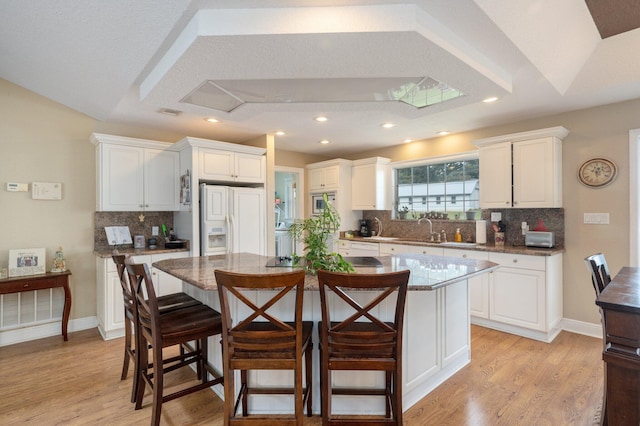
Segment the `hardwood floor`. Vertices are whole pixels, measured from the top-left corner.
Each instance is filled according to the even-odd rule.
[[[405,425],[592,425],[602,396],[603,370],[601,340],[563,331],[551,345],[480,327],[472,326],[472,363],[462,370],[405,413]],[[144,408],[135,412],[130,402],[131,372],[127,380],[119,381],[123,344],[121,339],[104,342],[95,329],[70,334],[68,343],[58,336],[0,348],[0,424],[61,425],[147,425],[150,418],[150,399],[146,398]],[[162,425],[222,425],[222,403],[212,392],[203,391],[167,403],[163,406]],[[169,384],[193,378],[191,374],[171,373]],[[316,416],[305,419],[305,426],[320,426],[321,418]]]

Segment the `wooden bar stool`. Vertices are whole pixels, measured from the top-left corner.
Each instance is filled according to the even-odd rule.
[[[112,251],[112,259],[116,265],[117,271],[121,286],[123,298],[124,306],[125,338],[123,365],[121,375],[121,380],[125,380],[128,373],[130,359],[133,362],[134,368],[134,376],[131,397],[131,402],[135,402],[135,396],[138,382],[137,365],[135,347],[132,342],[135,329],[134,322],[134,304],[133,291],[126,272],[125,257],[116,250]],[[167,312],[177,309],[201,304],[202,303],[183,292],[157,297],[158,305],[160,313]]]
[[[321,404],[323,425],[354,424],[387,424],[402,425],[403,412],[402,403],[402,340],[404,309],[410,271],[404,271],[380,274],[349,274],[318,270],[322,320],[319,324],[319,332]],[[341,416],[337,418],[331,414],[332,395],[379,395],[384,397],[385,405],[385,417]],[[344,387],[332,388],[332,372],[340,370],[373,371],[383,371],[385,375],[385,385],[383,389]],[[375,292],[372,300],[366,303],[359,303],[351,294],[358,291]],[[382,319],[378,312],[385,303],[393,307],[393,320]],[[334,315],[345,319],[334,318]]]
[[[239,425],[256,424],[262,426],[303,425],[303,402],[307,402],[307,415],[311,417],[312,347],[313,321],[302,321],[302,314],[305,274],[303,270],[270,275],[260,275],[242,274],[216,270],[215,274],[223,319],[223,352],[225,383],[224,425]],[[248,397],[252,394],[294,394],[294,415],[261,415],[248,413]],[[249,384],[247,370],[294,370],[294,387],[254,388]],[[286,310],[287,301],[284,297],[293,292],[295,299],[294,322],[282,321],[278,316],[279,302],[283,302]],[[234,385],[234,370],[240,370],[241,387],[236,401]],[[262,302],[257,304],[248,298],[247,290],[266,290],[256,292]],[[240,402],[242,405],[242,416],[236,416]],[[303,355],[305,359],[305,378],[303,387]],[[233,321],[230,306],[236,306]]]
[[[597,299],[601,293],[611,281],[611,278],[609,270],[605,257],[603,253],[596,253],[584,259],[587,269],[590,271],[592,279],[592,283]],[[604,384],[602,408],[601,420],[600,424],[607,424],[607,418],[608,414],[607,405],[607,370],[605,365],[604,374]],[[601,321],[603,332],[603,343],[605,346],[607,341],[606,334],[605,316],[603,314],[602,309],[600,309]]]
[[[218,312],[203,304],[173,310],[160,314],[152,280],[146,264],[132,264],[130,259],[125,259],[126,267],[134,292],[134,322],[137,326],[138,340],[138,385],[136,395],[136,410],[141,408],[144,395],[145,385],[149,385],[153,392],[153,403],[151,424],[157,426],[160,422],[162,404],[179,397],[223,383],[223,379],[207,361],[208,351],[208,338],[222,333],[221,317]],[[164,374],[196,362],[201,382],[164,396]],[[167,359],[163,358],[163,348],[176,345],[189,348],[178,355]],[[153,349],[153,363],[149,363],[149,344]],[[188,346],[188,342],[195,342],[195,347]]]

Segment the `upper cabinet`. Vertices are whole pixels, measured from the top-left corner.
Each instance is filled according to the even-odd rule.
[[[391,210],[391,176],[390,159],[381,157],[376,157],[365,159],[353,161],[352,174],[352,210]]]
[[[472,142],[479,147],[480,181],[480,208],[562,208],[562,140],[569,132],[563,127],[550,128],[478,140]]]
[[[310,168],[314,165],[309,165],[309,188],[311,192],[317,192],[321,191],[334,190],[338,189],[340,181],[340,165],[333,165],[316,168]]]
[[[199,178],[203,180],[225,182],[250,183],[264,183],[265,179],[265,170],[266,166],[264,155],[205,148],[201,148],[199,156]]]
[[[173,144],[146,140],[99,134],[93,134],[90,139],[96,146],[96,211],[179,211],[179,153],[168,149]]]

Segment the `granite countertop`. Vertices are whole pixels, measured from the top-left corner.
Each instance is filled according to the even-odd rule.
[[[492,244],[464,245],[457,246],[451,242],[448,246],[441,243],[434,243],[402,237],[381,237],[384,238],[394,238],[392,239],[378,239],[375,237],[368,238],[362,237],[353,237],[351,238],[341,237],[340,240],[347,241],[353,241],[386,244],[398,244],[416,246],[440,247],[448,249],[458,249],[480,251],[501,253],[530,255],[539,256],[551,256],[556,254],[565,253],[565,248],[558,246],[551,248],[528,247],[523,245],[515,246],[506,244],[499,247]]]
[[[163,247],[161,248],[151,249],[147,247],[142,249],[126,248],[119,248],[117,249],[120,254],[136,256],[141,255],[150,255],[164,253],[185,252],[189,252],[189,248],[168,249]],[[111,258],[112,254],[113,248],[105,248],[103,249],[94,249],[94,256],[101,258]]]
[[[441,256],[434,256],[419,254],[382,255],[376,258],[382,262],[382,267],[357,267],[355,273],[382,273],[409,269],[411,272],[409,284],[409,290],[434,290],[496,269],[500,265],[487,261]],[[272,257],[243,253],[236,254],[169,259],[152,263],[154,267],[197,287],[206,290],[217,290],[214,269],[220,269],[235,272],[253,274],[276,274],[295,270],[301,268],[287,267],[267,267],[266,264]],[[305,281],[305,290],[318,290],[317,276],[307,275]]]

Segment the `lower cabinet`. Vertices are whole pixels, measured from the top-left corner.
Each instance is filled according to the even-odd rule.
[[[98,329],[103,338],[107,340],[124,336],[124,309],[121,285],[113,259],[96,257],[96,279],[97,289],[96,293]],[[182,291],[182,281],[150,266],[154,262],[174,258],[189,257],[189,251],[183,252],[161,253],[150,255],[134,256],[134,262],[139,263],[145,263],[149,266],[156,294],[160,296]]]
[[[488,291],[475,289],[472,293],[471,305],[479,309],[472,311],[472,322],[481,325],[547,342],[552,341],[558,334],[563,313],[562,272],[562,255],[542,256],[521,255],[501,253],[489,253],[489,260],[502,266],[488,275]],[[480,307],[488,299],[488,317],[485,309]]]
[[[489,284],[490,274],[483,274],[469,279],[468,278],[470,298],[470,313],[472,317],[489,319]],[[444,249],[443,255],[458,258],[465,258],[479,260],[489,260],[489,253],[485,252],[477,251],[454,249]]]
[[[339,248],[338,251],[342,256],[372,256],[374,257],[379,255],[379,243],[358,242],[354,242],[342,240],[339,240],[338,245]]]

